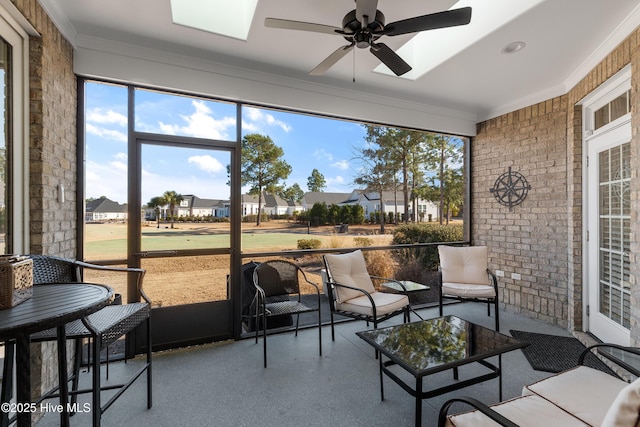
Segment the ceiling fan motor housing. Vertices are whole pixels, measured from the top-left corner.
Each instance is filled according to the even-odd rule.
[[[362,28],[362,23],[356,18],[356,10],[352,10],[351,12],[347,13],[343,19],[342,25],[345,32],[344,38],[350,42],[355,42],[357,47],[362,48],[368,48],[374,40],[374,33],[381,32],[384,28],[385,18],[383,13],[377,10],[376,15],[374,20],[367,20],[367,24],[365,28]]]

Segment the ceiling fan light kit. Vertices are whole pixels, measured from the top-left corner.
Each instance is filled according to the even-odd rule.
[[[274,18],[265,18],[266,27],[331,34],[341,36],[350,44],[338,48],[310,72],[311,75],[322,75],[355,47],[367,49],[399,77],[412,69],[401,57],[385,44],[377,41],[383,36],[393,36],[469,24],[471,17],[471,7],[450,10],[406,19],[390,23],[385,26],[385,18],[383,13],[377,9],[378,0],[356,0],[356,9],[347,13],[343,19],[341,28],[320,24]]]

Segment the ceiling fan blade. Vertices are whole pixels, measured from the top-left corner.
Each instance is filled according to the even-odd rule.
[[[445,11],[437,13],[420,16],[390,23],[385,26],[384,30],[379,33],[383,35],[394,36],[398,35],[454,26],[465,25],[470,23],[472,7],[463,8]]]
[[[344,46],[339,48],[330,55],[311,71],[309,74],[314,76],[318,76],[323,74],[327,71],[336,63],[354,48],[355,44]]]
[[[385,43],[377,43],[371,46],[370,52],[374,55],[398,76],[400,76],[406,73],[413,68],[408,64],[390,48]]]
[[[343,29],[336,27],[320,24],[289,20],[274,18],[265,18],[265,27],[314,32],[329,34],[338,34],[340,35],[344,33]]]
[[[366,25],[374,20],[375,20],[377,9],[378,0],[356,0],[356,19],[365,27],[365,21],[363,17],[367,16],[366,22],[367,21]]]

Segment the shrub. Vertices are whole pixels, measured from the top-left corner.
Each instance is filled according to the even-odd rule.
[[[392,278],[396,277],[397,263],[394,258],[390,256],[387,252],[374,250],[375,251],[364,251],[363,253],[367,266],[367,270],[370,275],[386,278]],[[379,283],[375,284],[379,286]]]
[[[443,225],[432,223],[425,224],[407,224],[397,227],[394,231],[392,244],[436,243],[441,242],[455,242],[463,240],[463,229],[462,224]],[[428,247],[405,249],[398,250],[398,254],[401,264],[407,264],[414,260],[418,261],[423,267],[429,270],[437,270],[439,259],[436,245]]]
[[[320,248],[322,243],[319,239],[301,239],[297,241],[297,248],[300,249],[316,249]]]
[[[355,247],[367,247],[372,246],[373,242],[371,238],[363,237],[354,237],[353,241]]]

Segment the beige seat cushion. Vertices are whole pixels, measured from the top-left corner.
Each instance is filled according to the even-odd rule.
[[[602,427],[640,427],[640,378],[633,382],[622,389],[607,412],[603,421]]]
[[[491,408],[513,422],[522,427],[554,427],[558,426],[567,427],[585,427],[587,425],[539,396],[533,395],[519,397],[491,406]],[[449,427],[492,427],[500,425],[478,411],[474,411],[457,415],[449,416],[445,425]]]
[[[623,381],[598,370],[584,366],[580,366],[523,387],[523,395],[536,394],[572,414],[587,424],[593,426],[600,426],[609,408],[618,394],[628,384]]]
[[[467,284],[443,282],[442,285],[442,291],[443,295],[448,295],[469,298],[491,298],[495,297],[495,290],[494,286],[473,284]]]
[[[368,272],[363,254],[361,250],[357,250],[352,252],[344,254],[328,254],[324,256],[329,270],[329,275],[335,283],[349,286],[364,290],[370,293],[375,292],[375,288]],[[342,303],[357,297],[364,296],[361,292],[336,286],[336,299],[337,303]]]
[[[409,304],[407,295],[378,292],[371,293],[376,309],[376,317],[380,317],[395,311],[401,309]],[[373,310],[369,299],[364,295],[360,294],[362,296],[351,299],[342,303],[337,303],[336,306],[337,309],[361,314],[369,316],[373,316]]]

